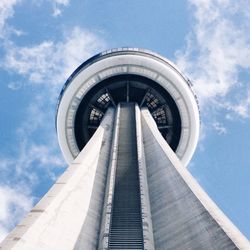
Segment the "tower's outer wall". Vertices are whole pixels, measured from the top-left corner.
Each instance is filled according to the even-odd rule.
[[[186,169],[181,163],[159,132],[153,119],[148,110],[142,111],[142,121],[144,145],[148,178],[149,195],[150,199],[155,249],[160,250],[180,249],[191,250],[195,249],[204,250],[210,250],[225,249],[229,250],[236,249],[249,250],[250,246],[248,241],[230,221],[207,195]]]
[[[135,49],[116,49],[101,54],[97,56],[86,65],[80,66],[67,83],[61,97],[58,108],[57,117],[57,130],[59,143],[65,158],[68,163],[72,162],[79,152],[74,135],[74,126],[76,111],[80,102],[91,88],[103,80],[117,75],[132,74],[143,76],[152,80],[161,85],[173,98],[179,110],[181,119],[181,138],[177,149],[176,154],[182,162],[185,167],[190,160],[196,147],[198,139],[199,131],[199,114],[198,107],[195,96],[191,89],[190,83],[180,72],[175,66],[166,59],[159,56],[151,52]]]
[[[1,250],[59,250],[97,249],[101,219],[106,182],[106,177],[110,154],[109,153],[113,130],[114,110],[109,110],[106,115],[89,144],[86,145],[79,155],[56,182],[48,192],[12,232],[7,237],[0,245]]]
[[[182,164],[160,134],[150,113],[144,110],[142,114],[142,133],[137,133],[138,139],[143,142],[146,162],[146,172],[140,176],[147,174],[147,186],[140,183],[142,190],[141,195],[149,189],[149,200],[142,203],[143,212],[147,212],[145,222],[151,224],[150,219],[152,218],[153,237],[147,234],[147,239],[154,241],[155,249],[160,250],[176,249],[199,250],[239,249],[246,250],[250,249],[248,240],[239,232],[208,197]],[[42,250],[97,249],[103,204],[107,175],[107,171],[110,160],[109,150],[112,136],[114,116],[107,113],[101,125],[88,143],[76,159],[42,199],[31,211],[26,217],[8,236],[0,246],[4,250]],[[140,124],[138,118],[136,124]]]

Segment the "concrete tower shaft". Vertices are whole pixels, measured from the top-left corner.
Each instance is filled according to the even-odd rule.
[[[124,249],[171,250],[182,249],[217,250],[250,249],[248,240],[233,225],[206,194],[186,169],[158,130],[157,125],[147,108],[140,108],[132,103],[121,103],[115,108],[109,107],[100,125],[85,147],[49,191],[18,226],[13,230],[0,246],[2,250],[58,250],[93,250]]]
[[[130,249],[159,250],[174,250],[178,249],[193,250],[250,249],[249,242],[218,208],[189,173],[186,167],[196,147],[199,131],[199,114],[198,105],[189,80],[185,78],[175,66],[166,59],[149,51],[131,48],[109,50],[93,57],[84,63],[73,73],[64,86],[59,98],[56,119],[56,125],[60,147],[69,166],[48,192],[13,231],[9,235],[0,246],[0,250],[86,250]]]

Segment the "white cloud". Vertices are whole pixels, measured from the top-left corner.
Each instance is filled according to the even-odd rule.
[[[22,1],[20,0],[1,0],[0,3],[0,37],[3,38],[5,34],[6,24],[7,19],[12,17],[14,14],[14,9],[15,5],[16,5]]]
[[[33,204],[33,198],[28,195],[24,187],[21,187],[11,188],[7,186],[0,186],[0,204],[1,202],[0,211],[0,242],[4,239],[10,229],[12,229],[19,220],[23,217],[25,213],[30,210]]]
[[[12,82],[8,83],[8,88],[10,88],[12,90],[17,90],[21,88],[22,87],[22,83],[20,82]]]
[[[71,0],[53,0],[54,3],[66,6],[69,5],[70,1]]]
[[[7,52],[4,62],[2,64],[5,69],[14,71],[23,76],[28,78],[31,83],[43,84],[46,83],[52,85],[62,84],[77,66],[92,55],[104,49],[106,44],[98,37],[94,34],[78,27],[74,27],[71,32],[66,32],[62,41],[58,42],[50,41],[45,41],[33,47],[18,47],[12,44],[8,45]]]
[[[234,117],[239,118],[239,117],[244,119],[249,118],[250,118],[250,89],[246,94],[245,92],[244,98],[243,98],[239,100],[234,103],[230,102],[227,102],[223,104],[223,107],[229,111],[231,111],[234,113],[228,113],[226,117],[231,120],[235,119],[234,118]]]
[[[191,10],[194,11],[194,27],[187,38],[187,45],[185,49],[177,52],[176,56],[178,65],[192,80],[199,99],[201,104],[202,109],[223,108],[228,112],[238,112],[238,116],[247,117],[249,106],[248,101],[244,100],[237,106],[233,101],[231,96],[241,89],[248,91],[249,87],[247,83],[241,80],[241,72],[250,70],[250,41],[249,32],[250,26],[249,3],[244,0],[235,1],[221,0],[189,0]],[[228,102],[235,107],[230,109],[223,104]],[[241,98],[245,98],[243,94]]]
[[[14,9],[16,5],[20,4],[24,1],[22,0],[1,0],[0,3],[0,38],[5,39],[7,38],[9,34],[14,34],[18,36],[23,35],[23,31],[22,30],[18,30],[12,27],[7,24],[7,20],[13,17],[15,13]],[[70,2],[70,0],[46,0],[46,2],[48,2],[52,5],[53,11],[53,16],[56,17],[61,15],[62,13],[62,8],[69,6]],[[31,2],[31,4],[35,4],[34,3],[38,6],[43,2],[45,2],[45,0],[36,0],[38,1]]]
[[[220,123],[216,121],[217,122],[213,122],[212,125],[213,129],[219,134],[222,135],[223,134],[227,134],[227,129]]]
[[[61,11],[59,8],[54,7],[53,14],[54,17],[60,16],[62,12]]]
[[[41,172],[49,178],[54,177],[53,171],[55,171],[55,168],[61,168],[65,167],[65,163],[61,156],[59,152],[58,146],[56,142],[56,137],[51,133],[52,138],[47,143],[39,144],[32,141],[32,137],[28,137],[24,139],[20,143],[16,145],[18,149],[18,153],[15,154],[15,158],[11,158],[4,157],[0,158],[1,172],[1,178],[6,177],[6,184],[10,183],[8,177],[12,176],[11,177],[11,181],[15,181],[18,183],[27,184],[31,189],[40,185],[39,174]],[[42,134],[46,131],[41,131]],[[0,180],[3,182],[5,180]]]
[[[53,9],[52,15],[55,17],[60,16],[62,13],[64,8],[68,7],[70,4],[71,0],[32,0],[32,3],[38,7],[40,7],[44,4],[48,4],[52,6],[52,11]]]
[[[61,15],[62,13],[62,7],[65,7],[69,5],[70,1],[71,0],[55,0],[51,1],[53,5],[53,16],[56,17]]]
[[[46,87],[43,93],[37,94],[30,100],[30,104],[25,112],[24,119],[17,129],[15,137],[17,142],[13,148],[12,146],[10,156],[0,156],[1,182],[9,185],[9,180],[14,181],[19,184],[25,185],[30,187],[30,189],[37,187],[40,183],[40,178],[39,176],[41,173],[48,178],[54,179],[54,173],[55,169],[65,167],[65,161],[63,160],[59,150],[54,125],[55,108],[56,98],[52,104],[50,96],[54,92],[50,92],[49,86]]]

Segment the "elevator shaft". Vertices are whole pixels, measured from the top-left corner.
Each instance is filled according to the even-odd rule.
[[[118,141],[117,162],[115,178],[115,183],[113,200],[110,231],[109,244],[109,249],[143,249],[143,234],[142,225],[139,178],[138,173],[138,164],[137,149],[136,134],[135,111],[135,105],[132,103],[122,103],[120,106],[120,124],[118,132]]]

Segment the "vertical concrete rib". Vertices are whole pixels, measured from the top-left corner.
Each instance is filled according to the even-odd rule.
[[[103,200],[105,194],[106,176],[110,155],[109,151],[114,119],[114,111],[111,107],[107,112],[101,124],[89,142],[70,166],[66,170],[48,192],[34,208],[30,212],[25,218],[8,236],[0,245],[0,249],[7,250],[53,250],[58,249],[62,250],[77,249],[81,249],[96,250],[98,241]]]
[[[114,191],[115,182],[115,178],[117,162],[118,140],[118,134],[120,123],[120,104],[118,104],[116,109],[116,113],[113,131],[111,152],[110,157],[108,174],[106,184],[105,193],[105,197],[103,206],[102,221],[100,231],[99,240],[99,244],[98,249],[101,250],[107,250],[108,248],[110,231],[111,217],[112,206]]]
[[[250,249],[249,242],[234,226],[224,215],[202,189],[190,174],[183,166],[175,154],[160,134],[150,113],[146,109],[142,111],[142,121],[144,144],[148,177],[148,181],[151,210],[155,247],[158,250],[173,250],[177,249],[194,250],[218,250],[225,249],[229,250],[236,249]]]
[[[143,233],[144,249],[147,250],[154,250],[154,244],[153,233],[151,215],[150,203],[149,196],[147,178],[147,172],[145,158],[143,140],[142,134],[141,113],[141,112],[139,107],[137,103],[135,107],[136,130],[136,139],[137,149],[138,165],[139,177],[140,189],[141,205],[142,223]]]
[[[85,249],[92,250],[96,250],[98,246],[102,216],[102,212],[105,195],[105,189],[110,158],[112,139],[113,130],[115,114],[115,111],[112,107],[109,112],[109,116],[104,118],[103,123],[106,119],[106,124],[101,123],[101,126],[104,126],[105,132],[103,136],[100,153],[99,151],[98,155],[98,163],[94,183],[92,189],[92,196],[86,218],[82,226],[81,231],[79,235],[76,243],[73,250],[80,250]],[[92,153],[96,155],[95,148]]]

